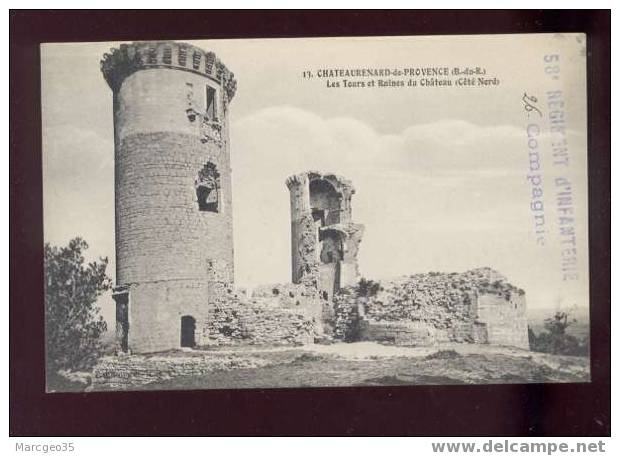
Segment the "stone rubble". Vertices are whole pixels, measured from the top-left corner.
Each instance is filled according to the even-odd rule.
[[[333,323],[335,336],[345,341],[360,340],[379,340],[408,345],[420,345],[455,342],[489,343],[488,330],[500,326],[502,331],[495,331],[501,342],[514,340],[517,346],[527,346],[527,328],[522,324],[525,320],[524,305],[524,292],[507,282],[506,278],[490,268],[480,268],[461,273],[436,273],[418,274],[380,282],[376,294],[369,296],[360,295],[359,285],[345,288],[334,297],[335,318]]]

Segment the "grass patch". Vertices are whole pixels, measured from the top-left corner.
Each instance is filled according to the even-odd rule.
[[[323,356],[315,354],[309,353],[304,353],[292,360],[292,364],[296,364],[314,362],[321,361],[325,359]]]
[[[72,381],[66,377],[59,374],[55,372],[52,372],[47,374],[46,381],[46,391],[51,393],[56,392],[84,392],[88,385],[87,383],[80,382],[76,381]]]
[[[427,360],[431,360],[436,359],[445,360],[462,358],[462,355],[452,349],[448,349],[450,350],[440,350],[427,356],[423,359]]]

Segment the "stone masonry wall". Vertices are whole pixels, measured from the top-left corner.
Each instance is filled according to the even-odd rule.
[[[494,294],[480,294],[478,302],[478,308],[479,320],[486,323],[488,334],[488,341],[490,344],[514,346],[529,349],[529,344],[527,320],[525,310],[525,300],[524,296],[512,293],[507,299],[506,296]]]
[[[503,344],[527,348],[527,323],[525,317],[525,303],[524,292],[508,283],[504,277],[487,267],[462,273],[443,274],[439,273],[419,274],[377,283],[375,291],[361,290],[359,286],[345,288],[334,299],[334,323],[336,337],[345,340],[379,340],[409,345],[428,345],[446,342],[465,342]]]
[[[227,264],[228,279],[232,281],[233,267],[232,210],[229,191],[222,191],[223,199],[219,213],[199,211],[194,183],[197,173],[210,158],[194,151],[199,147],[199,140],[186,136],[159,133],[135,136],[123,142],[122,149],[132,151],[117,161],[117,283],[122,284],[158,280],[207,278],[207,259],[217,259]],[[223,188],[229,189],[230,179],[221,177]]]
[[[223,287],[219,294],[220,298],[210,302],[208,318],[205,323],[205,331],[208,335],[207,345],[300,345],[313,343],[318,322],[315,297],[314,293],[309,293],[303,285],[285,284],[283,285],[268,285],[257,289],[249,296],[231,293]],[[212,284],[211,287],[222,287],[222,284]],[[216,297],[218,292],[212,292]]]
[[[314,301],[320,304],[312,307],[322,312],[315,319],[315,329],[319,338],[333,338],[335,319],[333,301],[334,294],[340,289],[356,282],[359,276],[357,256],[364,230],[363,225],[351,222],[352,214],[351,199],[355,191],[350,181],[343,177],[328,173],[324,174],[314,171],[291,175],[285,182],[290,192],[292,283],[303,285],[315,294]]]
[[[210,291],[207,282],[191,280],[170,282],[166,281],[143,283],[132,286],[129,290],[129,326],[128,337],[129,347],[132,353],[145,353],[163,351],[175,348],[180,348],[181,338],[181,317],[186,316],[192,316],[197,322],[204,321],[208,318],[208,297]],[[200,326],[196,325],[195,342],[202,346],[206,341],[206,334],[200,331]]]
[[[253,356],[236,353],[232,356],[210,352],[212,353],[184,355],[164,354],[155,356],[141,355],[106,357],[100,360],[93,370],[91,389],[97,391],[125,389],[134,389],[150,383],[168,380],[175,377],[204,375],[210,372],[225,370],[262,367],[268,364],[266,360]]]
[[[167,42],[123,44],[102,59],[102,71],[113,92],[115,156],[115,196],[116,286],[129,290],[129,316],[128,349],[134,353],[180,348],[180,316],[193,316],[197,322],[205,321],[208,313],[210,264],[217,263],[223,281],[234,281],[231,180],[227,109],[235,88],[234,78],[214,55],[189,45]],[[199,206],[197,190],[199,184],[213,189],[210,198],[217,194],[217,212]],[[196,343],[203,344],[205,335],[196,330]],[[205,177],[207,164],[217,171]]]

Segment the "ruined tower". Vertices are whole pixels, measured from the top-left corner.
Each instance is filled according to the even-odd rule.
[[[113,93],[115,168],[116,301],[117,339],[120,352],[148,352],[202,344],[207,336],[205,332],[210,282],[233,282],[233,245],[230,156],[227,110],[237,88],[233,75],[213,54],[188,44],[169,42],[140,42],[122,45],[103,56],[101,70]]]
[[[363,225],[352,222],[351,200],[355,190],[350,181],[339,176],[312,171],[290,176],[286,183],[290,192],[291,217],[292,261],[292,282],[316,285],[324,300],[330,302],[334,294],[342,287],[354,284],[359,278],[357,255],[363,232]]]

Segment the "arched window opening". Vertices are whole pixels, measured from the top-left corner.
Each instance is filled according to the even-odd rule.
[[[310,203],[312,210],[314,221],[320,221],[322,227],[323,226],[340,223],[340,214],[342,197],[330,182],[324,179],[315,179],[310,181],[309,187],[310,195]]]
[[[219,179],[220,175],[215,164],[209,162],[201,169],[195,182],[197,199],[199,208],[200,211],[213,212],[219,212],[220,208],[219,204],[220,200],[220,183]]]

